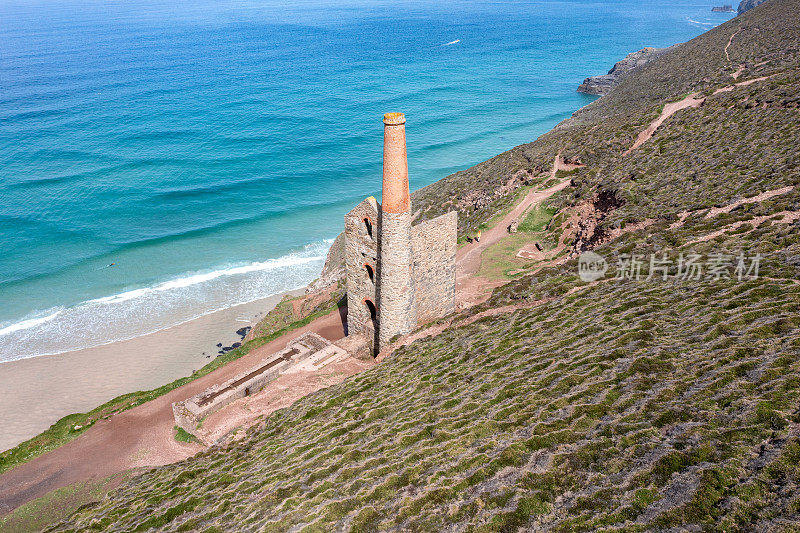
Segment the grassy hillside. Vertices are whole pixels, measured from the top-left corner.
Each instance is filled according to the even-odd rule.
[[[633,74],[613,91],[541,138],[421,190],[414,199],[424,219],[458,206],[465,232],[507,207],[518,187],[548,171],[557,152],[586,165],[570,175],[573,184],[550,201],[546,233],[567,231],[573,213],[586,212],[564,262],[532,266],[495,292],[487,302],[449,318],[441,333],[402,347],[376,367],[269,416],[241,442],[210,450],[185,462],[151,470],[127,482],[101,502],[88,505],[51,531],[222,531],[374,531],[513,531],[523,528],[559,531],[704,529],[726,531],[800,531],[800,155],[800,0],[772,0],[680,47]],[[738,278],[732,266],[726,279],[677,280],[677,258],[695,253],[706,257],[762,254],[759,276]],[[670,256],[669,279],[614,280],[617,258],[630,254]],[[680,110],[660,127],[653,138],[627,156],[621,155],[667,104],[691,93],[708,97],[700,108]],[[576,252],[590,247],[611,263],[607,278],[589,284],[578,279]],[[714,95],[715,90],[769,75],[767,79]],[[764,200],[745,199],[776,190]]]

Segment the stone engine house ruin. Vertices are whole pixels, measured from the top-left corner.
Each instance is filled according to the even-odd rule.
[[[388,113],[384,118],[383,206],[372,197],[364,200],[345,216],[345,244],[348,309],[347,336],[332,342],[310,331],[290,341],[283,350],[263,356],[249,369],[190,398],[172,404],[175,424],[207,445],[221,444],[234,437],[238,429],[253,424],[258,412],[240,404],[250,396],[264,394],[272,382],[284,376],[293,376],[323,371],[351,358],[374,364],[374,355],[395,336],[411,332],[416,326],[453,312],[455,306],[457,213],[452,212],[414,226],[411,210],[405,138],[405,117],[399,113]]]
[[[384,117],[384,139],[382,205],[373,197],[366,198],[345,216],[345,249],[348,313],[347,322],[349,335],[363,335],[371,341],[375,353],[379,352],[393,337],[410,332],[419,325],[448,314],[455,309],[457,230],[457,213],[453,211],[429,221],[414,225],[411,208],[406,147],[405,116],[401,113],[387,113]]]

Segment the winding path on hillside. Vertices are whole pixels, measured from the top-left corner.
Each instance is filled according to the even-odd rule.
[[[751,85],[751,84],[769,79],[772,76],[762,76],[760,77],[751,79],[736,83],[732,85],[726,86],[715,90],[714,95],[718,94],[731,91],[738,87],[742,87]]]
[[[483,232],[480,241],[468,244],[459,249],[456,256],[456,279],[460,281],[477,273],[480,267],[480,257],[483,251],[508,235],[508,227],[514,219],[518,218],[532,206],[549,198],[569,185],[570,180],[567,179],[545,190],[532,190],[507,214],[496,224]]]
[[[726,55],[726,60],[730,62],[731,60],[729,54],[729,48],[731,47],[733,39],[738,33],[742,31],[742,30],[741,26],[738,30],[731,35],[724,49],[725,57]]]
[[[491,228],[483,232],[479,242],[468,243],[458,250],[456,257],[456,283],[457,307],[463,309],[481,301],[487,297],[490,290],[505,283],[501,281],[491,281],[477,276],[481,263],[481,255],[486,249],[500,241],[504,237],[508,235],[508,227],[514,220],[522,217],[532,206],[540,203],[567,187],[570,182],[568,178],[545,190],[532,189],[516,206]],[[566,163],[559,152],[555,158],[548,179],[556,179],[557,172],[561,170],[570,171],[582,165]]]
[[[378,362],[387,357],[400,346],[407,345],[424,338],[438,335],[453,326],[466,326],[484,318],[510,313],[520,310],[534,308],[574,294],[598,285],[617,280],[614,278],[605,278],[572,288],[563,294],[537,300],[524,300],[514,304],[486,309],[468,316],[460,315],[403,336],[379,354]],[[745,233],[753,232],[760,224],[768,220],[781,224],[790,224],[800,219],[800,211],[783,211],[756,217],[752,219],[733,223],[713,232],[688,241],[687,245],[705,242],[748,224],[754,227]],[[765,191],[755,196],[744,198],[722,207],[709,209],[704,216],[706,220],[729,212],[742,205],[763,202],[777,196],[789,193],[794,190],[795,186],[787,186],[782,188]],[[628,226],[624,229],[617,229],[612,233],[611,240],[627,233],[643,229],[656,221],[649,219],[640,223]],[[669,226],[670,231],[682,227],[689,215],[703,211],[702,209],[697,211],[686,211],[680,214],[679,220]],[[760,279],[784,283],[800,284],[800,280],[759,276]],[[544,261],[541,267],[531,272],[535,272],[547,266],[553,266],[565,262],[569,257],[564,257],[554,261]],[[481,278],[471,278],[477,280]]]
[[[706,98],[697,98],[697,92],[677,102],[666,103],[661,113],[658,118],[651,123],[648,127],[639,134],[634,144],[622,154],[626,156],[652,138],[658,128],[671,116],[675,113],[683,109],[700,107],[704,102]]]
[[[649,124],[647,128],[639,133],[636,140],[632,146],[621,155],[626,156],[642,145],[653,137],[659,127],[670,117],[678,111],[689,108],[699,108],[705,103],[706,97],[698,98],[699,93],[694,93],[676,102],[666,103],[659,117]],[[762,76],[716,89],[713,94],[716,95],[721,93],[733,91],[735,88],[747,86],[757,82],[769,79],[772,76]]]

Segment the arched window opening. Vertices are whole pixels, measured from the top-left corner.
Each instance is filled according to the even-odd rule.
[[[364,302],[367,307],[368,308],[370,313],[370,317],[373,321],[377,319],[377,310],[375,304],[370,300],[365,298]]]
[[[369,218],[365,217],[363,220],[367,235],[368,235],[373,238],[373,233],[372,224]]]
[[[374,272],[374,268],[373,270],[372,266],[365,262],[364,267],[365,269],[369,278],[372,283],[375,283]]]

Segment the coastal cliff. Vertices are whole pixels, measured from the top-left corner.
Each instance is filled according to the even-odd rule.
[[[738,7],[738,16],[753,8],[763,3],[768,0],[742,0]]]
[[[632,72],[664,54],[672,48],[660,48],[645,47],[647,48],[629,54],[622,60],[616,63],[612,69],[605,75],[594,76],[586,78],[582,84],[578,87],[578,92],[595,95],[603,95],[609,92],[626,76]]]

